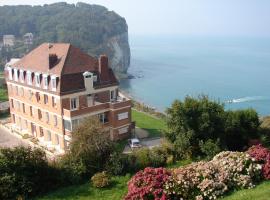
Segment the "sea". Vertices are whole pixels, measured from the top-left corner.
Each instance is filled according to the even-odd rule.
[[[172,103],[176,99],[183,100],[187,95],[195,97],[199,95],[207,95],[212,99],[224,103],[226,109],[231,110],[251,108],[255,109],[261,116],[270,115],[270,37],[257,38],[255,37],[224,37],[202,36],[130,36],[129,40],[131,49],[131,64],[128,73],[134,76],[132,79],[128,79],[120,81],[120,87],[133,98],[155,108],[160,111],[165,111]]]

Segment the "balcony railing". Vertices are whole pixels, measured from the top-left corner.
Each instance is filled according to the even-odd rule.
[[[84,107],[77,110],[73,110],[63,109],[64,115],[64,116],[68,117],[72,117],[89,113],[103,110],[118,109],[124,107],[131,106],[131,100],[119,97],[114,100],[114,101],[103,103],[96,101],[95,101],[93,105],[88,107]]]

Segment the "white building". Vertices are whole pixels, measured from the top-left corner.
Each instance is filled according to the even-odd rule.
[[[15,42],[15,36],[13,35],[4,35],[3,38],[3,46],[6,47],[10,47],[14,46]]]

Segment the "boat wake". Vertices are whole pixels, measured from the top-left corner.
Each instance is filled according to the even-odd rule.
[[[233,99],[227,101],[224,103],[239,103],[250,102],[257,101],[270,100],[270,99],[269,97],[261,96],[248,96],[250,97],[245,97],[241,98]]]

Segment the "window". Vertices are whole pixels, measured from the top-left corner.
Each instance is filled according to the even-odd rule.
[[[22,70],[20,70],[20,79],[21,83],[24,83],[24,71]]]
[[[17,110],[20,111],[20,102],[18,101],[16,102],[17,106]]]
[[[48,104],[48,95],[44,95],[44,104]]]
[[[56,107],[57,103],[56,105],[56,100],[54,96],[52,96],[52,106],[55,107]]]
[[[108,113],[103,113],[99,115],[100,122],[103,123],[103,124],[108,122],[109,121],[108,118]]]
[[[25,113],[25,105],[26,104],[22,103],[23,113]]]
[[[40,87],[40,75],[41,74],[37,73],[35,75],[35,82],[37,87]]]
[[[56,91],[56,86],[57,88],[56,81],[56,77],[52,76],[51,82],[52,86],[52,91]]]
[[[47,75],[43,75],[43,85],[44,89],[48,89],[48,79]]]
[[[32,90],[29,90],[29,100],[31,100],[33,95],[33,94]]]
[[[128,112],[126,112],[118,114],[118,120],[121,120],[129,118],[128,117]]]
[[[31,105],[30,108],[30,116],[33,116],[33,109]]]
[[[72,121],[72,130],[74,130],[77,126],[78,128],[79,122],[79,120],[77,119],[73,120]]]
[[[68,120],[64,120],[64,126],[66,130],[71,131],[71,122]]]
[[[12,98],[11,101],[11,107],[14,108],[14,102]]]
[[[40,137],[43,137],[44,136],[44,132],[42,127],[40,127]]]
[[[18,70],[16,69],[14,69],[14,77],[15,81],[18,81]]]
[[[42,113],[40,109],[38,109],[38,118],[41,119],[42,119]]]
[[[20,96],[23,97],[24,95],[24,90],[22,86],[20,89]]]
[[[113,100],[115,99],[115,91],[113,90],[111,91],[110,92],[110,99]]]
[[[57,126],[57,117],[58,116],[54,115],[54,126]]]
[[[27,120],[24,120],[24,125],[26,131],[28,127],[28,123]]]
[[[128,132],[128,127],[126,127],[118,129],[118,133],[120,134],[124,134]]]
[[[18,91],[18,86],[14,87],[16,88],[16,94],[17,96],[19,92]]]
[[[78,107],[78,98],[71,98],[70,102],[71,104],[71,110],[76,110]]]
[[[29,71],[27,71],[27,83],[28,85],[32,85],[32,73]]]
[[[49,123],[49,114],[50,113],[46,112],[46,123]]]
[[[47,137],[48,141],[51,141],[51,133],[48,129],[47,131]]]
[[[93,81],[96,82],[97,82],[97,76],[95,74],[93,77]]]
[[[59,143],[59,137],[56,133],[55,135],[55,144],[58,145]]]
[[[38,103],[40,100],[40,93],[38,92],[36,92],[36,99]]]

